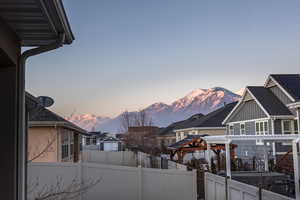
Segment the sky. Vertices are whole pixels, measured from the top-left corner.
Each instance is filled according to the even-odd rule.
[[[64,116],[88,113],[104,116],[115,116],[125,110],[137,110],[156,102],[170,103],[197,88],[209,88],[217,86],[224,87],[235,92],[248,85],[262,85],[269,74],[274,73],[300,73],[300,1],[296,0],[283,1],[279,0],[253,0],[249,1],[233,0],[86,0],[63,0],[65,7],[75,38],[74,43],[54,51],[30,58],[27,65],[26,82],[26,89],[36,96],[46,95],[52,97],[56,102],[51,109]]]

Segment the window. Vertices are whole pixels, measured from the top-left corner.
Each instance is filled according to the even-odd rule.
[[[298,124],[296,119],[294,122],[294,125],[295,129],[294,130],[295,134],[298,134]]]
[[[233,125],[229,125],[229,135],[234,135],[234,126]]]
[[[67,132],[63,132],[61,135],[61,159],[64,160],[68,158],[69,156],[69,136]]]
[[[93,137],[92,142],[93,145],[96,145],[97,143],[97,138],[95,137]]]
[[[245,129],[245,125],[246,124],[242,123],[240,125],[240,134],[242,135],[246,135]]]
[[[282,120],[282,133],[285,134],[293,134],[294,130],[293,132],[294,126],[293,121],[289,120]]]
[[[260,122],[256,122],[255,125],[255,134],[258,135],[267,135],[269,134],[268,125],[268,121],[258,121]],[[256,144],[258,145],[262,145],[264,144],[263,141],[264,140],[256,140]]]
[[[85,145],[90,145],[91,141],[90,143],[90,139],[91,138],[87,137],[84,139],[86,140]]]

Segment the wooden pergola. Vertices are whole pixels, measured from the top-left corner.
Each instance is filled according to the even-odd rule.
[[[168,147],[168,150],[170,151],[171,159],[172,161],[175,155],[177,155],[178,159],[178,161],[182,163],[183,161],[184,156],[188,153],[192,153],[198,151],[206,151],[209,149],[216,154],[218,163],[218,166],[220,166],[220,154],[221,152],[226,150],[225,145],[226,144],[213,144],[208,146],[205,140],[203,138],[209,135],[189,135],[188,137],[173,144]],[[237,146],[238,145],[232,144],[231,145],[231,157],[234,157],[234,150]],[[210,162],[210,155],[207,161]]]

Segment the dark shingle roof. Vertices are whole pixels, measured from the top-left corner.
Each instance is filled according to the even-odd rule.
[[[67,127],[71,129],[77,130],[79,132],[83,134],[87,134],[87,132],[74,124],[71,122],[58,115],[42,106],[41,105],[35,97],[28,93],[26,93],[25,97],[26,105],[29,109],[29,117],[28,119],[30,124],[35,124],[39,123],[39,125],[43,125],[43,123],[50,125],[49,122],[54,124],[58,123]]]
[[[224,127],[224,125],[222,123],[223,121],[226,117],[231,111],[237,103],[238,102],[234,102],[226,105],[196,120],[186,123],[181,126],[177,127],[177,129],[181,129],[197,127]]]
[[[247,88],[254,96],[259,102],[269,115],[274,115],[272,116],[279,115],[292,115],[291,111],[273,94],[270,90],[264,87],[258,86],[248,86]]]
[[[159,135],[163,135],[174,134],[173,130],[178,129],[180,129],[180,127],[184,126],[189,123],[193,121],[197,120],[204,116],[202,113],[198,113],[200,114],[196,114],[192,116],[186,120],[184,120],[172,123],[172,124],[167,127],[163,129],[159,132]]]
[[[300,74],[271,74],[270,76],[276,80],[296,101],[299,101],[300,99]]]

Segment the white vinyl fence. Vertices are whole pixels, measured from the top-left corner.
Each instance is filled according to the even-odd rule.
[[[259,200],[259,188],[243,183],[234,180],[228,179],[227,180],[227,187],[228,199],[231,200]],[[225,177],[223,177],[213,174],[206,172],[205,175],[205,199],[208,200],[226,200],[226,182]],[[294,199],[284,196],[275,193],[270,191],[262,190],[261,193],[261,200],[294,200]]]
[[[40,192],[50,188],[56,187],[58,182],[62,188],[68,188],[74,180],[84,181],[91,180],[100,180],[100,182],[87,190],[85,193],[74,199],[78,200],[154,200],[164,200],[168,199],[177,200],[197,200],[196,175],[195,171],[168,170],[118,166],[90,163],[80,163],[76,164],[72,163],[30,163],[28,166],[28,182],[29,200],[34,200]]]
[[[129,166],[133,167],[137,166],[137,157],[136,153],[129,151],[119,151],[115,152],[105,151],[89,150],[85,149],[82,153],[82,161],[84,162],[95,163],[113,165],[125,166]]]
[[[168,160],[165,158],[154,156],[141,152],[137,152],[137,153],[129,151],[125,151],[111,152],[107,151],[89,150],[85,149],[82,153],[82,162],[95,163],[112,165],[127,166],[134,167],[138,166],[142,166],[144,168],[152,168],[175,169],[182,170],[186,171],[187,169],[186,165],[184,165]]]

